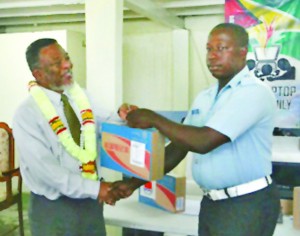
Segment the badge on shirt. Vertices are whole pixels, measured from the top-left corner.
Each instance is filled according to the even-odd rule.
[[[200,110],[198,109],[193,109],[191,112],[192,115],[198,115],[200,112]]]

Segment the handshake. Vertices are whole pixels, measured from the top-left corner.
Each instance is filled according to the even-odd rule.
[[[100,185],[100,190],[98,196],[98,201],[101,203],[105,202],[107,204],[111,205],[115,205],[116,201],[120,200],[120,199],[129,197],[135,190],[147,182],[145,181],[140,179],[134,178],[129,178],[131,179],[126,179],[113,182],[101,182]]]
[[[98,201],[101,203],[105,202],[107,204],[111,205],[115,205],[116,201],[120,200],[120,199],[129,197],[135,190],[146,183],[147,181],[140,179],[132,177],[130,178],[113,182],[106,182],[104,181],[100,182],[100,188],[98,196]],[[146,109],[140,109],[136,106],[125,103],[119,107],[118,113],[121,119],[127,122],[127,126],[138,128],[146,128],[153,127],[153,123],[157,115],[153,111]]]

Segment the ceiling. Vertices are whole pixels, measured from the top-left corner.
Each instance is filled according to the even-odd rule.
[[[7,27],[22,26],[35,26],[45,24],[50,25],[48,24],[85,23],[85,0],[4,0],[0,0],[0,26],[3,30]],[[193,16],[218,14],[222,14],[224,10],[224,4],[225,0],[124,0],[124,7],[123,16],[124,20],[134,20],[144,18],[148,18],[174,28],[184,28],[184,17]]]

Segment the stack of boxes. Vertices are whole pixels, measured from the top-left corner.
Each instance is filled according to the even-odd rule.
[[[185,210],[185,177],[179,177],[168,175],[164,176],[164,163],[165,137],[155,129],[141,129],[131,128],[123,124],[117,123],[103,123],[101,129],[100,165],[104,167],[121,172],[125,175],[142,179],[150,182],[140,188],[139,193],[139,201],[152,206],[172,212],[180,212]]]
[[[185,177],[181,177],[169,175],[165,175],[161,180],[153,181],[149,182],[143,186],[139,190],[139,202],[141,202],[154,207],[169,211],[174,213],[181,212],[185,210],[186,179]]]

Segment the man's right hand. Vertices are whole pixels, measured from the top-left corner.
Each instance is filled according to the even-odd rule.
[[[113,182],[101,182],[100,191],[98,197],[98,199],[100,203],[104,202],[107,204],[111,205],[115,205],[116,201],[120,200],[120,199],[129,197],[135,190],[147,182],[147,181],[142,180],[137,178],[129,178],[131,179],[126,179]]]
[[[129,197],[135,190],[141,186],[146,183],[146,181],[136,178],[129,178],[131,179],[126,179],[118,181],[113,182],[111,186],[111,192],[115,197],[120,199]]]
[[[112,187],[112,183],[111,182],[107,182],[101,181],[100,184],[100,190],[98,195],[98,199],[99,203],[103,203],[104,202],[110,205],[115,205],[115,202],[119,200],[120,199],[119,197],[114,195],[111,191]]]

